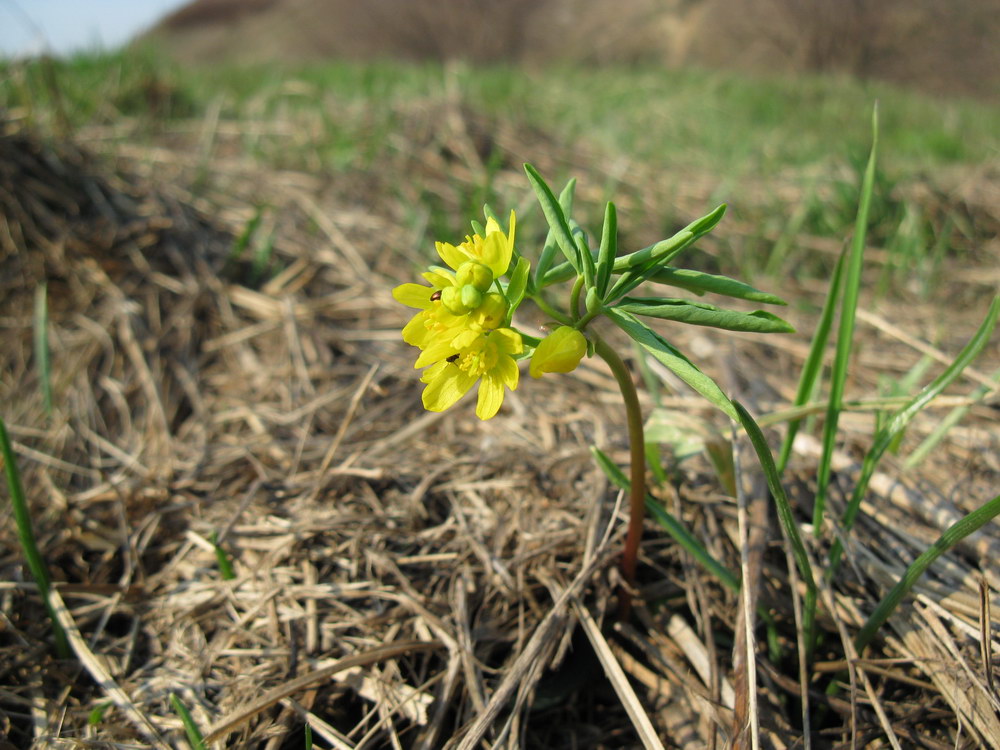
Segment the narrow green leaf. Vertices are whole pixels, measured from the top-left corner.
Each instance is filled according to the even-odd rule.
[[[51,376],[51,366],[48,327],[47,284],[41,283],[36,287],[34,299],[34,348],[45,412],[47,416],[51,417],[53,412],[53,396]]]
[[[842,520],[843,534],[849,532],[852,527],[868,485],[880,459],[895,438],[924,407],[954,381],[968,365],[974,361],[989,341],[1000,315],[1000,296],[995,296],[986,317],[974,335],[949,367],[915,396],[911,401],[898,411],[876,435],[872,446],[864,457],[860,474],[856,482]],[[843,549],[839,537],[833,544],[830,554],[830,565],[826,574],[831,579],[839,564]]]
[[[995,518],[1000,514],[1000,494],[947,528],[937,541],[914,561],[893,588],[880,602],[857,635],[855,641],[855,648],[860,654],[871,641],[878,630],[885,622],[933,562],[959,542]]]
[[[173,708],[183,723],[188,741],[193,750],[206,750],[206,746],[204,742],[204,737],[189,711],[175,694],[171,692],[170,699]]]
[[[633,269],[652,260],[661,259],[668,253],[672,253],[677,242],[688,233],[695,235],[696,239],[712,231],[722,219],[727,209],[726,204],[721,204],[708,214],[692,222],[672,237],[661,241],[635,252],[615,259],[613,267],[614,271],[620,273]]]
[[[599,296],[603,300],[608,288],[613,267],[614,260],[617,255],[617,222],[616,209],[614,203],[608,202],[606,208],[601,241],[595,275],[595,285]]]
[[[557,245],[567,260],[577,272],[581,272],[581,261],[578,256],[579,252],[563,210],[547,184],[534,167],[526,163],[524,167],[554,238]]]
[[[817,479],[817,491],[814,502],[813,517],[814,533],[818,536],[822,533],[826,494],[831,472],[833,451],[835,447],[839,417],[853,341],[856,313],[868,226],[868,220],[875,178],[878,138],[878,112],[877,104],[873,111],[872,123],[873,133],[872,146],[862,183],[859,205],[845,283],[836,350],[831,376],[831,389],[824,427],[822,446]]]
[[[654,331],[630,314],[617,309],[611,308],[606,311],[607,316],[641,346],[659,361],[670,369],[695,390],[730,417],[736,420],[736,413],[730,401],[713,380],[698,369],[692,362]]]
[[[729,330],[762,333],[787,333],[794,332],[794,328],[784,320],[770,313],[758,310],[748,313],[719,308],[709,304],[673,298],[640,298],[626,297],[614,308],[636,315],[640,315],[690,324]]]
[[[553,230],[550,228],[547,235],[535,269],[535,286],[539,288],[544,285],[546,275],[550,268],[558,249],[555,239]],[[571,216],[573,207],[576,179],[572,178],[567,183],[559,197],[559,204],[562,209],[564,216]],[[565,266],[570,270],[566,278],[570,278],[575,272],[569,263]]]
[[[652,247],[657,254],[642,262],[637,262],[621,274],[618,279],[604,298],[609,301],[614,300],[626,294],[648,278],[648,275],[658,262],[667,263],[696,241],[698,236],[688,230],[684,230],[679,234]]]
[[[809,352],[800,375],[794,406],[799,407],[805,406],[817,388],[822,369],[823,360],[840,291],[846,254],[842,253],[838,259],[820,318],[813,336]],[[780,450],[778,464],[779,473],[783,473],[789,460],[794,439],[801,424],[802,418],[794,418],[789,421],[787,431]]]
[[[648,276],[650,281],[680,288],[699,295],[708,292],[725,296],[766,304],[787,305],[785,301],[776,295],[759,290],[743,282],[721,275],[715,275],[693,270],[670,267],[659,268]]]
[[[43,557],[38,548],[31,522],[31,518],[16,459],[6,428],[4,420],[0,417],[0,456],[3,460],[5,474],[19,540],[31,574],[35,581],[38,591],[51,620],[57,652],[60,658],[68,658],[71,654],[66,635],[49,601],[50,577]]]
[[[711,231],[721,220],[726,210],[726,205],[722,204],[710,213],[696,220],[672,237],[633,253],[614,259],[613,271],[622,275],[605,297],[605,301],[611,301],[626,294],[649,277],[656,268],[664,266],[698,239]]]
[[[593,251],[590,249],[586,233],[580,225],[570,217],[567,221],[574,239],[577,249],[583,272],[585,285],[587,289],[593,288],[596,270]]]
[[[733,401],[733,405],[757,455],[776,506],[777,513],[784,532],[792,547],[792,552],[801,578],[806,586],[806,594],[804,598],[803,621],[802,625],[805,638],[806,650],[810,659],[814,642],[815,620],[817,601],[817,589],[810,562],[789,502],[781,482],[773,457],[761,430],[748,412],[738,401]]]

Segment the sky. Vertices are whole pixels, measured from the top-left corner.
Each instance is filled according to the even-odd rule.
[[[189,0],[0,0],[0,55],[7,57],[34,54],[49,51],[59,55],[98,48],[111,49],[118,47],[174,9],[186,4]]]

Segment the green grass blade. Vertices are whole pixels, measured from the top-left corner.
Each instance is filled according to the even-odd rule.
[[[606,208],[595,276],[595,283],[598,295],[603,300],[608,288],[613,268],[614,259],[617,255],[617,218],[615,204],[608,202]]]
[[[915,396],[910,402],[900,409],[876,435],[872,446],[864,457],[861,470],[842,520],[842,527],[845,534],[850,531],[871,478],[882,456],[896,437],[920,411],[956,379],[967,366],[973,362],[990,340],[1000,314],[1000,295],[993,299],[986,317],[974,335],[949,367]],[[843,549],[841,541],[837,539],[832,546],[827,577],[832,579],[839,564]]]
[[[557,246],[562,252],[566,259],[578,273],[582,270],[581,260],[578,256],[579,251],[562,208],[549,187],[534,167],[525,163],[524,168],[541,207],[543,213],[552,233]]]
[[[51,377],[51,366],[48,330],[47,284],[41,283],[36,287],[34,299],[34,348],[45,412],[48,417],[52,417],[53,409],[53,397]]]
[[[234,580],[236,577],[230,558],[226,552],[218,542],[218,534],[214,531],[210,537],[220,574],[223,580]]]
[[[878,110],[875,106],[872,119],[873,136],[870,154],[863,178],[853,240],[847,268],[836,350],[831,377],[831,388],[825,422],[817,480],[817,491],[814,503],[813,516],[814,533],[818,536],[822,533],[827,487],[830,477],[840,411],[854,336],[855,320],[868,226],[868,220],[874,185],[878,138]]]
[[[842,283],[845,254],[841,254],[835,267],[828,294],[801,373],[794,405],[796,407],[804,406],[816,390],[822,371],[823,360]],[[791,419],[779,453],[777,466],[779,474],[783,474],[789,460],[794,439],[801,424],[801,419]]]
[[[175,694],[171,692],[170,700],[175,713],[177,713],[183,724],[188,741],[193,750],[207,750],[202,733],[188,710]]]
[[[49,614],[53,629],[57,652],[61,658],[68,658],[71,654],[65,632],[49,602],[50,577],[43,558],[38,548],[31,523],[31,519],[16,460],[3,419],[0,417],[0,455],[3,459],[5,474],[19,540],[31,573],[43,602]]]
[[[689,324],[736,331],[762,333],[792,333],[795,329],[785,321],[769,312],[757,310],[750,313],[719,308],[709,304],[674,298],[640,298],[626,297],[614,308],[636,315],[640,315]]]
[[[780,476],[769,448],[761,430],[746,409],[738,401],[733,402],[741,423],[753,445],[775,503],[779,521],[792,547],[792,551],[801,578],[806,586],[806,594],[804,598],[803,621],[804,642],[810,661],[815,637],[815,618],[817,602],[817,590],[810,562],[789,502],[780,480]]]
[[[691,361],[658,334],[628,313],[610,307],[605,315],[655,358],[667,367],[710,402],[732,418],[736,420],[736,413],[729,400],[715,382],[694,365]]]
[[[957,406],[949,413],[907,458],[904,464],[904,470],[911,470],[925,459],[928,455],[946,435],[950,429],[963,419],[969,410],[971,406]],[[971,393],[969,398],[971,402],[977,402],[993,390],[986,385],[980,385]],[[1000,384],[1000,368],[989,377],[994,384]]]
[[[871,641],[877,631],[885,622],[918,580],[937,559],[957,543],[996,517],[1000,514],[1000,494],[948,528],[937,541],[914,561],[893,588],[880,602],[855,639],[855,647],[859,654]]]

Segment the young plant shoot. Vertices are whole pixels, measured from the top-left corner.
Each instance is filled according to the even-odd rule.
[[[794,330],[787,322],[765,311],[746,313],[675,297],[634,297],[629,294],[646,281],[673,286],[700,295],[706,292],[773,304],[785,304],[781,299],[729,278],[674,267],[677,256],[714,228],[725,214],[724,204],[669,238],[624,256],[618,254],[615,206],[608,203],[599,248],[591,248],[586,234],[570,216],[574,184],[571,180],[558,200],[534,167],[525,168],[550,230],[532,271],[530,262],[515,246],[515,214],[511,212],[506,231],[487,206],[485,227],[473,221],[473,233],[457,246],[442,241],[435,244],[444,266],[432,265],[422,275],[427,284],[407,283],[393,289],[395,300],[419,310],[402,330],[403,340],[421,350],[414,367],[423,369],[423,405],[430,411],[442,411],[452,406],[478,382],[477,416],[485,421],[498,413],[507,390],[519,387],[518,360],[529,359],[528,371],[532,378],[574,370],[585,356],[596,354],[608,364],[621,390],[627,415],[630,449],[630,519],[622,560],[623,577],[631,585],[634,581],[646,496],[643,420],[632,376],[619,353],[592,325],[599,318],[606,318],[650,354],[732,419],[738,418],[734,406],[714,382],[642,318],[653,318],[731,330],[764,333],[785,333]],[[532,300],[550,319],[549,334],[540,339],[518,328],[512,320],[523,301]],[[629,596],[623,592],[621,609],[627,615]],[[558,252],[564,261],[554,264]]]

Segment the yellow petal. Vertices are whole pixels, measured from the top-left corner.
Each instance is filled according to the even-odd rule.
[[[479,260],[490,268],[496,278],[506,273],[510,264],[512,255],[512,246],[508,243],[505,235],[501,231],[496,231],[487,235],[479,249],[481,254]]]
[[[447,368],[450,363],[444,360],[443,360],[427,368],[421,375],[420,381],[426,384],[431,382],[442,374],[443,371]]]
[[[453,336],[449,335],[442,337],[434,337],[428,343],[419,356],[414,366],[417,369],[425,367],[437,362],[448,358],[457,352],[451,343]]]
[[[392,296],[399,302],[405,305],[421,309],[426,309],[432,306],[431,296],[435,290],[429,287],[414,283],[406,283],[396,287],[392,291]]]
[[[427,281],[436,289],[440,289],[449,286],[455,285],[455,279],[454,274],[449,272],[442,268],[438,267],[432,267],[432,269],[421,274],[422,277]]]
[[[446,365],[427,385],[422,394],[422,401],[426,410],[438,412],[443,411],[451,406],[463,396],[472,386],[475,382],[475,378],[465,373],[457,367],[449,363],[445,363]]]
[[[436,242],[436,248],[438,253],[442,260],[451,268],[457,270],[461,264],[469,260],[469,256],[457,247],[448,243]]]
[[[429,332],[427,328],[427,311],[422,311],[415,314],[402,330],[402,337],[405,342],[411,345],[423,348],[427,344]]]
[[[502,404],[504,396],[504,386],[499,376],[490,372],[484,375],[479,386],[476,414],[481,420],[487,420],[496,415]]]
[[[491,338],[500,351],[510,354],[519,354],[523,352],[523,340],[520,334],[512,329],[508,328],[501,328],[493,331],[490,335]]]
[[[511,358],[507,356],[501,356],[495,369],[496,373],[504,385],[511,390],[516,390],[519,379],[519,371],[516,362]]]

